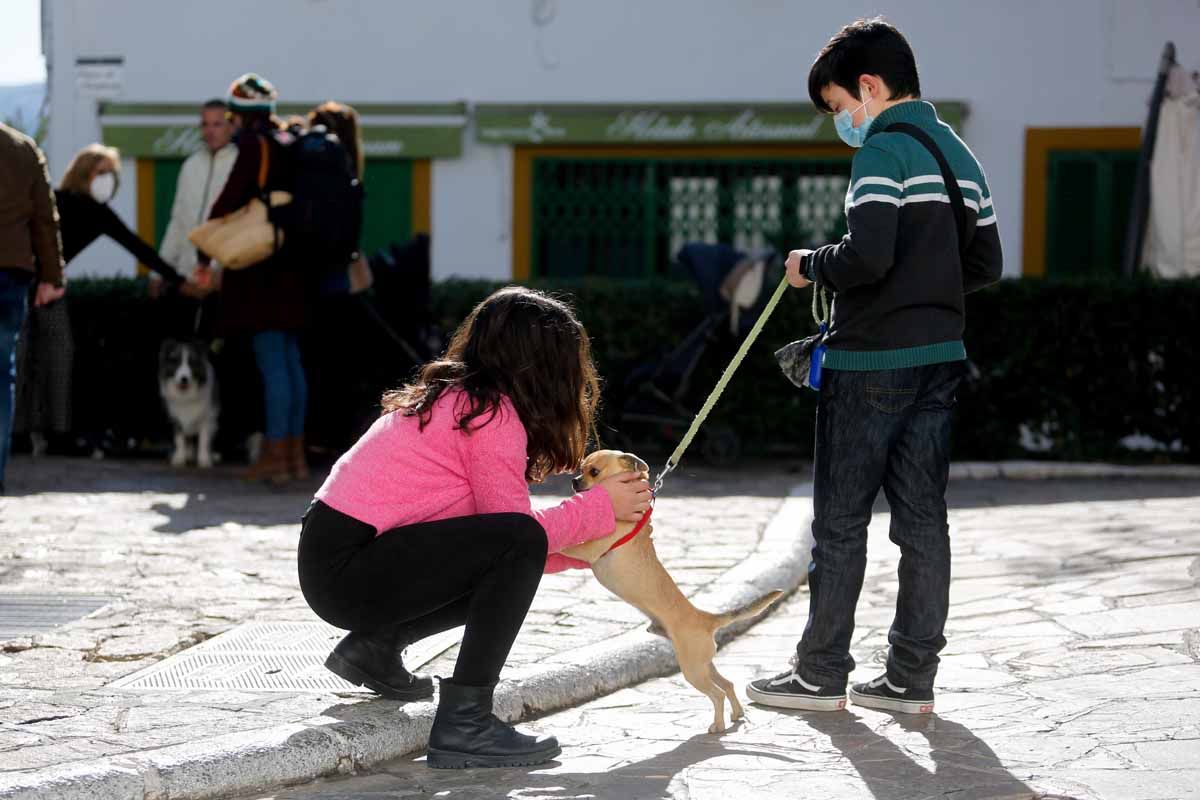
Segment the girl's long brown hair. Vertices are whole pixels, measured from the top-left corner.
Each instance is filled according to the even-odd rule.
[[[468,402],[456,406],[457,427],[468,434],[487,423],[497,415],[502,397],[509,397],[527,433],[527,481],[542,481],[546,476],[576,469],[584,455],[589,439],[595,437],[594,421],[599,399],[599,379],[592,360],[587,332],[566,304],[535,290],[507,286],[480,302],[456,331],[443,357],[424,366],[414,382],[383,395],[383,413],[399,412],[419,418],[422,430],[431,418],[434,403],[448,390],[462,388]]]

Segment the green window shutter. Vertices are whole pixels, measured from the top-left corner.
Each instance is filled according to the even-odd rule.
[[[183,158],[165,158],[154,160],[154,239],[153,244],[156,249],[161,246],[167,228],[169,224],[179,175],[183,164]]]
[[[1052,277],[1089,276],[1119,276],[1120,261],[1136,173],[1138,154],[1137,150],[1059,150],[1050,152],[1047,162],[1047,206],[1046,275]]]
[[[403,243],[412,237],[412,164],[410,160],[387,159],[367,159],[363,180],[366,193],[361,246],[366,256],[394,242]]]

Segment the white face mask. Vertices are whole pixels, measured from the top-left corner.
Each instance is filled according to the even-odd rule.
[[[113,173],[109,172],[98,175],[91,183],[90,189],[92,197],[100,203],[108,203],[112,198],[115,193],[116,187],[116,179]]]

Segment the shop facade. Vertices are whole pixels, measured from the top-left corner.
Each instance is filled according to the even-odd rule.
[[[517,280],[540,276],[661,274],[681,241],[715,239],[750,248],[778,242],[804,247],[837,237],[851,152],[836,139],[831,122],[808,103],[805,76],[813,55],[839,25],[880,8],[801,2],[710,2],[703,0],[485,3],[292,2],[177,4],[137,0],[42,0],[52,120],[47,150],[56,179],[77,147],[99,139],[122,148],[126,181],[114,207],[150,240],[162,234],[177,163],[198,141],[193,129],[202,101],[222,94],[232,76],[253,69],[277,84],[287,114],[330,98],[352,103],[363,115],[368,144],[366,249],[429,231],[435,275]],[[990,4],[905,0],[885,10],[910,39],[918,56],[924,91],[984,163],[996,203],[1008,275],[1115,274],[1149,91],[1163,42],[1176,38],[1185,67],[1200,66],[1185,42],[1200,41],[1200,12],[1190,0],[1071,0]],[[117,248],[96,244],[71,269],[96,274],[131,274],[134,266]]]

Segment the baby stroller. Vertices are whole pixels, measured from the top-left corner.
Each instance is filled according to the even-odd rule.
[[[726,244],[688,243],[681,248],[675,259],[698,285],[705,308],[705,318],[672,349],[635,365],[627,372],[611,423],[621,449],[633,449],[652,436],[671,446],[678,443],[698,410],[688,407],[693,373],[711,344],[727,336],[739,341],[748,333],[769,300],[770,290],[782,275],[782,261],[774,250],[742,252]],[[730,428],[709,423],[701,429],[697,442],[706,461],[713,465],[726,465],[738,460],[742,447],[741,437]]]

